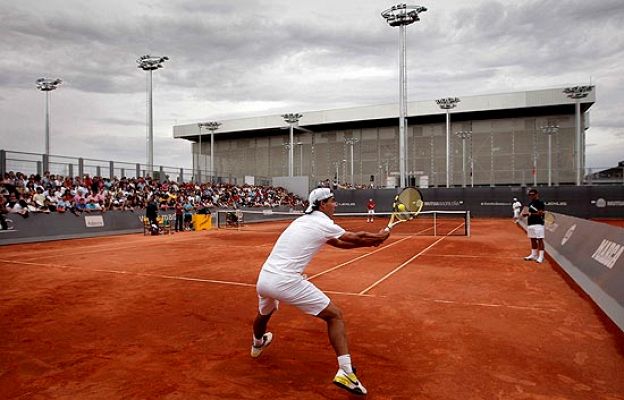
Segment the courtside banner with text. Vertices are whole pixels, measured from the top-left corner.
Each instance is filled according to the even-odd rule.
[[[547,252],[581,287],[624,332],[624,228],[555,213],[555,223],[546,226],[546,235],[545,239]]]

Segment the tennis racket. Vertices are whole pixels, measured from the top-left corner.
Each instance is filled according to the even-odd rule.
[[[544,215],[544,221],[546,225],[551,225],[555,223],[556,221],[555,215],[553,213],[546,211]]]
[[[398,224],[404,222],[414,219],[422,209],[424,203],[422,195],[420,191],[413,187],[408,187],[404,189],[395,197],[393,205],[393,212],[385,230],[389,231]]]
[[[544,219],[544,223],[548,225],[555,223],[556,219],[553,213],[547,211],[543,211],[542,214]],[[538,209],[531,205],[530,207],[529,205],[529,209],[537,213],[539,213]]]

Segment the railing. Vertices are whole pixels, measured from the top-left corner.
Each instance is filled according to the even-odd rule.
[[[123,177],[130,178],[145,177],[149,175],[147,164],[95,159],[58,155],[47,155],[39,153],[0,150],[0,176],[9,171],[20,172],[28,175],[35,174],[43,175],[46,170],[52,174],[72,177],[89,175],[113,179]],[[245,183],[255,185],[270,186],[272,182],[271,178],[254,176],[236,176],[189,168],[155,165],[152,177],[161,181],[170,180],[181,182],[211,183],[241,185]]]

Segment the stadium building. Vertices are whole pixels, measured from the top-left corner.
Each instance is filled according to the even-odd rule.
[[[503,186],[546,185],[549,178],[549,137],[551,145],[551,180],[553,185],[574,185],[577,171],[576,152],[581,151],[580,171],[584,171],[585,149],[585,131],[589,126],[588,110],[595,101],[595,87],[586,97],[576,100],[568,97],[561,88],[460,97],[456,107],[450,110],[450,186]],[[398,106],[394,104],[316,111],[304,111],[294,131],[294,176],[309,176],[310,187],[328,179],[344,185],[393,187],[399,183],[399,145]],[[174,126],[173,137],[192,141],[194,175],[217,177],[238,183],[253,176],[257,184],[260,177],[271,178],[288,176],[289,126],[280,114],[257,117],[223,120],[213,136],[214,171],[210,171],[211,132],[197,123]],[[406,138],[407,142],[407,173],[410,184],[423,187],[446,187],[446,112],[433,100],[408,102]],[[580,101],[582,135],[580,150],[576,147],[575,101]],[[547,130],[547,125],[559,128]]]

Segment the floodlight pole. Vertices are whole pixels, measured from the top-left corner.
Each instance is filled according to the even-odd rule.
[[[408,5],[402,3],[394,6],[382,12],[381,15],[391,27],[399,26],[399,161],[400,181],[399,186],[403,187],[407,186],[407,177],[406,173],[407,167],[406,162],[407,148],[406,134],[407,122],[406,118],[407,112],[407,78],[406,55],[406,26],[418,21],[420,22],[419,13],[427,11],[426,7]]]
[[[350,138],[345,138],[345,143],[350,146],[350,180],[352,185],[355,186],[354,177],[354,144],[358,142],[360,138],[352,137]]]
[[[455,108],[460,99],[456,97],[449,97],[445,98],[437,99],[436,102],[440,108],[446,110],[446,188],[450,187],[451,166],[450,165],[450,109]]]
[[[548,135],[548,186],[552,186],[552,136],[558,133],[560,127],[556,123],[550,124],[541,127],[542,132]]]
[[[299,113],[288,113],[281,115],[284,120],[289,124],[290,130],[289,128],[288,165],[288,176],[290,177],[294,176],[294,126],[298,124],[299,120],[304,116]]]
[[[588,96],[593,89],[593,86],[577,86],[565,88],[563,92],[570,98],[575,100],[576,128],[576,185],[579,186],[582,184],[582,155],[586,149],[583,148],[582,136],[580,100]]]
[[[50,92],[56,89],[63,81],[59,79],[40,78],[35,81],[38,89],[45,93],[45,155],[49,156],[50,154]],[[44,169],[48,169],[46,165]]]
[[[207,122],[203,122],[198,124],[200,131],[200,155],[202,154],[201,143],[201,128],[204,127],[208,129],[211,133],[210,138],[210,171],[211,183],[215,174],[214,165],[214,138],[215,132],[222,124],[216,121],[211,121]]]
[[[164,61],[170,60],[167,56],[157,57],[148,55],[144,55],[137,59],[138,68],[142,69],[145,71],[149,72],[147,88],[148,100],[148,128],[147,151],[147,155],[148,173],[150,177],[153,177],[154,166],[153,157],[153,118],[152,95],[152,75],[153,71],[162,68]]]
[[[466,187],[466,148],[465,144],[466,140],[467,139],[471,137],[472,133],[471,131],[459,131],[455,134],[462,139],[462,187]]]

